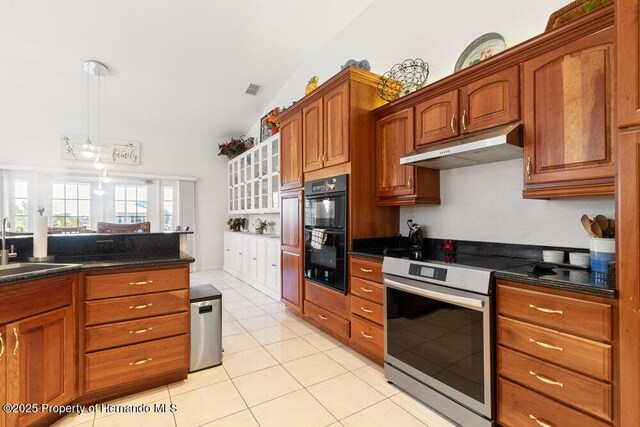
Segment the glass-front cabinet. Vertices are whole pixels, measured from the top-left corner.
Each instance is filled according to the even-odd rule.
[[[229,192],[228,209],[229,214],[242,213],[279,213],[279,205],[280,142],[279,134],[276,134],[236,158],[229,160],[228,169],[228,188]]]

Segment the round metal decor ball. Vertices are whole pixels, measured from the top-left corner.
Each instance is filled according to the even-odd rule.
[[[377,89],[378,96],[387,101],[393,101],[417,90],[423,87],[427,80],[429,73],[429,64],[418,58],[416,59],[408,59],[399,64],[395,65],[380,78]]]

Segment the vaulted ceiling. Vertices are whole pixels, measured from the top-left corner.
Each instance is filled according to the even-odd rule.
[[[157,0],[70,0],[50,1],[0,0],[0,124],[7,126],[43,120],[61,122],[60,132],[84,131],[85,116],[85,74],[81,67],[83,60],[94,59],[104,63],[113,71],[108,81],[109,122],[113,137],[127,137],[126,130],[150,128],[178,134],[195,134],[220,140],[248,129],[292,73],[311,55],[332,38],[373,0],[326,0],[322,2],[293,0],[246,0],[238,1],[204,0],[173,1]],[[250,82],[261,84],[265,87],[256,98],[243,93]]]

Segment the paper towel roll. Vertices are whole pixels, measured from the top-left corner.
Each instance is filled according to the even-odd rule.
[[[35,220],[33,236],[33,256],[37,258],[43,257],[47,256],[48,228],[48,217],[43,215],[35,216]]]

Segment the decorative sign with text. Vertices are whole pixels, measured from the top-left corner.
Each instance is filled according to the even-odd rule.
[[[106,143],[98,145],[94,142],[96,150],[93,152],[99,151],[102,162],[107,163],[129,165],[140,165],[141,161],[140,150],[140,143],[118,140],[107,139]],[[70,135],[61,134],[61,155],[63,159],[70,160],[77,160],[91,162],[95,161],[95,156],[87,159],[83,154],[86,136]]]

